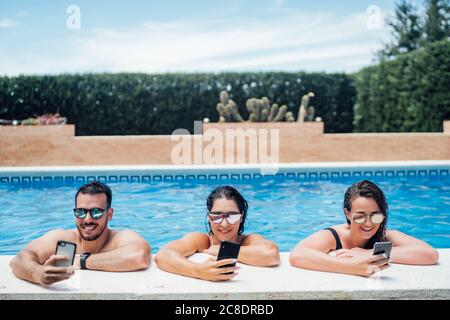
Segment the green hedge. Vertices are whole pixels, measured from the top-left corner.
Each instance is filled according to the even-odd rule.
[[[209,117],[213,122],[218,120],[216,109],[220,91],[225,89],[230,92],[230,97],[237,102],[242,115],[247,119],[248,115],[245,106],[246,98],[268,96],[272,102],[288,105],[289,110],[297,114],[301,96],[309,91],[315,92],[317,96],[310,101],[316,108],[316,114],[324,119],[327,132],[353,132],[353,107],[356,96],[355,88],[350,77],[344,74],[300,73],[235,73],[207,74],[198,73],[194,74],[101,74],[0,77],[0,118],[21,120],[31,116],[59,111],[61,115],[68,118],[68,123],[76,124],[76,135],[170,134],[175,128],[186,128],[193,132],[193,121]]]
[[[438,132],[442,131],[443,120],[450,119],[450,41],[441,41],[407,54],[398,56],[395,60],[381,63],[377,65],[363,69],[355,75],[357,94],[357,102],[355,106],[355,131],[364,132]]]

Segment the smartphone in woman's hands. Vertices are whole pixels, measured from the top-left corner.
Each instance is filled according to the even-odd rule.
[[[390,256],[392,248],[392,242],[377,242],[374,244],[373,251],[373,255],[377,255],[384,254],[388,260],[389,258],[390,260]]]
[[[230,259],[237,259],[239,254],[240,248],[240,244],[228,241],[222,241],[219,250],[217,260]],[[234,264],[228,264],[220,267],[232,267],[236,265],[236,263],[232,263]],[[231,274],[229,273],[224,273],[227,274]]]

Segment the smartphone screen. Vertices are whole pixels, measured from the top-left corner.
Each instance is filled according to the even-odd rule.
[[[392,242],[377,242],[374,244],[374,248],[373,255],[377,255],[384,254],[386,255],[387,259],[390,259],[390,255],[392,247]]]
[[[57,246],[55,252],[56,255],[61,255],[66,256],[69,258],[67,260],[61,261],[57,261],[55,265],[55,266],[60,267],[67,267],[72,266],[74,261],[76,250],[76,244],[74,243],[63,241],[58,241]]]
[[[227,241],[222,241],[220,246],[218,255],[217,260],[230,259],[237,259],[240,249],[240,245],[236,243]],[[236,263],[232,263],[234,264],[229,264],[222,266],[222,268],[227,267],[231,267],[236,265]],[[229,273],[224,273],[227,274],[233,273],[231,272]]]

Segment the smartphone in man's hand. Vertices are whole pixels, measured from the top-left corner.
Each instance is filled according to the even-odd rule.
[[[76,244],[71,242],[63,241],[61,241],[61,240],[57,242],[56,250],[55,251],[55,255],[59,255],[66,256],[68,260],[62,260],[56,261],[55,266],[60,267],[69,267],[73,265],[76,252]]]

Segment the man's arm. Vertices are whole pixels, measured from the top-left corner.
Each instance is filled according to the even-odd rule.
[[[55,230],[47,233],[43,236],[31,242],[27,247],[23,249],[11,260],[10,265],[11,268],[16,277],[34,283],[46,286],[59,281],[69,278],[73,273],[73,269],[69,268],[55,267],[54,265],[56,261],[67,259],[65,257],[53,255],[57,241],[63,239],[67,239],[67,233],[63,230]]]
[[[111,250],[111,251],[93,254],[86,260],[86,265],[87,269],[93,270],[117,272],[135,271],[148,268],[151,258],[151,247],[146,241],[135,232],[127,230],[125,231],[120,231],[113,240],[115,249]],[[77,264],[79,264],[79,256],[77,259]]]

